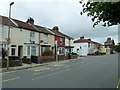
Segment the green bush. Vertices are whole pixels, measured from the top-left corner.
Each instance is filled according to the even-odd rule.
[[[98,55],[101,53],[98,51],[97,51],[93,54]]]
[[[46,50],[43,54],[42,52],[42,56],[49,56],[53,55],[53,51],[51,50]]]
[[[77,55],[77,53],[72,52],[71,54],[73,55]]]
[[[6,58],[4,57],[7,56],[7,52],[8,53],[6,49],[5,51],[2,47],[2,58]]]

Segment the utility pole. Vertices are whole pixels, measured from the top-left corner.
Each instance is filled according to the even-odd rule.
[[[11,6],[15,3],[13,2],[10,3],[9,12],[9,21],[8,34],[7,42],[8,44],[8,52],[10,49],[10,45],[9,47],[10,41],[10,25],[11,13]],[[9,57],[7,60],[7,71],[9,68]]]
[[[57,46],[57,39],[55,42],[56,47],[55,45],[56,51],[56,61],[58,61],[58,57],[57,48],[58,44]]]

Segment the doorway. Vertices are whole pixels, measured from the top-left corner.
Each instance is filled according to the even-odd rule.
[[[18,47],[18,56],[21,57],[23,56],[23,47],[24,46],[20,45]]]

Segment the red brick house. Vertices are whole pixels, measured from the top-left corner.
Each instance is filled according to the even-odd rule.
[[[53,29],[51,30],[54,34],[54,41],[57,41],[58,53],[60,55],[64,55],[65,53],[65,37],[64,36],[60,34],[59,29],[58,27],[53,27]],[[53,45],[56,46],[56,45],[57,44]]]

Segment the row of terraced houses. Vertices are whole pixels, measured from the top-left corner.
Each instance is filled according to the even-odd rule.
[[[16,19],[10,19],[10,43],[8,47],[8,40],[7,42],[8,36],[8,32],[9,18],[4,16],[0,16],[0,21],[1,19],[2,23],[0,23],[0,29],[1,29],[0,33],[2,34],[0,38],[0,47],[2,47],[7,50],[8,50],[8,55],[11,56],[21,56],[19,57],[27,56],[29,58],[31,55],[36,56],[41,56],[46,50],[50,50],[54,52],[52,53],[58,53],[58,55],[66,55],[70,52],[72,52],[73,48],[73,38],[67,35],[60,32],[59,27],[55,26],[52,29],[44,27],[37,25],[35,25],[33,17],[26,20],[26,22],[21,21]],[[56,44],[56,40],[57,42],[57,51],[55,50]],[[9,51],[8,49],[9,46]]]

